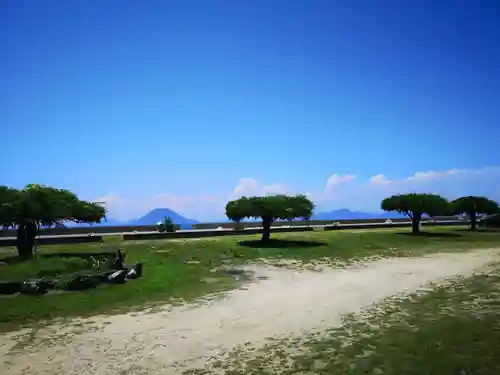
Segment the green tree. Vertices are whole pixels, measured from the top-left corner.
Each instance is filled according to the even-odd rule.
[[[469,228],[472,230],[477,230],[477,214],[492,214],[500,212],[498,203],[489,199],[485,197],[477,196],[464,196],[452,201],[452,209],[454,214],[467,214],[470,220],[471,227]]]
[[[32,258],[36,237],[41,226],[49,227],[65,221],[71,221],[79,223],[98,223],[106,216],[106,209],[97,203],[79,200],[77,196],[68,190],[54,188],[36,184],[31,184],[22,189],[16,189],[5,186],[0,186],[0,226],[17,228],[17,235],[16,244],[19,256],[26,259]]]
[[[273,222],[278,219],[285,220],[290,220],[296,218],[303,218],[307,220],[310,218],[314,210],[314,204],[304,195],[289,196],[283,195],[273,195],[275,196],[255,197],[243,197],[239,199],[228,202],[226,206],[226,214],[228,218],[238,223],[245,218],[258,218],[262,219],[262,241],[267,242],[270,238],[270,228]]]
[[[408,194],[402,194],[394,195],[385,199],[381,203],[381,208],[386,211],[395,211],[399,213],[404,214],[410,218],[412,222],[412,231],[414,234],[418,234],[420,230],[420,222],[423,214],[427,214],[431,216],[441,215],[449,212],[450,206],[449,202],[444,198],[438,195],[430,194],[423,194],[412,193]]]

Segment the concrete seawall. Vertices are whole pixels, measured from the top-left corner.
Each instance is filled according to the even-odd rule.
[[[147,226],[148,232],[104,232],[99,235],[74,234],[52,235],[47,235],[43,233],[36,240],[38,245],[66,244],[91,243],[102,242],[104,237],[110,235],[117,236],[121,236],[123,241],[138,240],[170,239],[189,238],[196,238],[222,236],[260,234],[263,228],[257,226],[244,229],[237,230],[230,228],[213,230],[209,229],[187,230],[182,230],[170,233],[162,233],[155,231],[151,231],[151,226]],[[349,223],[338,221],[339,225],[320,225],[300,226],[296,225],[284,226],[274,226],[270,229],[272,233],[302,232],[312,231],[316,228],[322,228],[327,231],[337,230],[360,229],[372,229],[410,227],[411,223],[409,220],[389,223],[384,222],[365,222]],[[423,221],[422,226],[465,226],[469,225],[468,221],[463,221],[455,220],[453,221]],[[0,247],[11,246],[15,246],[15,237],[0,238]]]

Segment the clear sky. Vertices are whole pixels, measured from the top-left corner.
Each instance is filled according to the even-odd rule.
[[[206,0],[202,1],[62,0],[4,0],[0,2],[0,131],[3,160],[0,164],[0,183],[20,188],[30,182],[72,189],[84,198],[109,200],[110,214],[124,219],[139,215],[151,207],[167,205],[185,215],[203,219],[222,216],[225,201],[234,195],[280,191],[307,192],[324,208],[376,209],[387,186],[438,191],[446,195],[483,193],[500,199],[500,85],[500,2],[496,0],[343,0]],[[423,176],[434,184],[416,185],[415,173],[430,172]]]

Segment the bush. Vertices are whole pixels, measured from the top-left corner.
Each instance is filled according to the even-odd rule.
[[[479,221],[479,225],[480,227],[491,228],[500,228],[500,214],[496,214],[488,216],[487,216]]]
[[[163,220],[158,226],[158,230],[161,232],[175,232],[175,225],[170,217],[166,216]]]

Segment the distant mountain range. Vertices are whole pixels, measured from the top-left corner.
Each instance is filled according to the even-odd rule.
[[[335,220],[358,219],[377,219],[402,218],[406,216],[395,212],[388,212],[370,213],[354,211],[351,211],[347,209],[340,209],[327,212],[319,212],[314,214],[311,219],[314,220]]]
[[[151,211],[138,219],[134,220],[122,225],[132,225],[136,226],[143,225],[153,225],[163,220],[166,216],[170,217],[175,224],[186,225],[190,225],[199,223],[198,221],[186,218],[182,216],[174,211],[167,208],[158,208]]]
[[[125,222],[121,222],[110,218],[106,221],[99,224],[94,224],[91,226],[131,226],[154,225],[165,218],[165,216],[169,216],[175,224],[179,225],[183,228],[191,228],[192,224],[196,224],[200,222],[198,221],[186,218],[172,210],[165,208],[158,208],[151,211],[145,215],[137,219]],[[347,209],[340,209],[327,212],[319,212],[313,215],[311,219],[314,220],[336,220],[355,219],[396,218],[405,217],[404,215],[396,213],[381,212],[379,213],[370,213],[354,211],[351,211]],[[69,227],[80,226],[88,226],[83,224],[65,224]],[[227,218],[215,222],[230,222]],[[246,221],[258,221],[254,219],[250,219]]]
[[[109,218],[99,224],[92,224],[92,226],[130,226],[153,225],[157,224],[159,221],[163,220],[166,216],[170,217],[175,224],[179,224],[183,228],[191,228],[192,224],[200,223],[198,221],[186,218],[182,216],[174,211],[167,208],[158,208],[151,211],[145,215],[137,219],[125,222],[119,221]],[[91,226],[88,224],[77,224],[71,223],[65,225],[68,227],[82,227]]]

